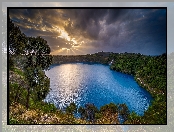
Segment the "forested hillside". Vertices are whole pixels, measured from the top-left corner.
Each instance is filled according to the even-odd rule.
[[[124,73],[133,75],[135,80],[139,83],[138,84],[147,90],[151,93],[154,99],[151,106],[149,108],[145,113],[143,117],[139,117],[135,115],[135,113],[132,114],[130,119],[125,123],[135,124],[132,122],[134,122],[142,124],[166,124],[167,116],[166,108],[167,100],[166,96],[167,88],[167,58],[166,54],[164,54],[157,56],[148,56],[139,54],[131,53],[124,53],[120,54],[111,54],[109,58],[109,61],[113,61],[113,62],[110,68],[113,70],[119,71]]]

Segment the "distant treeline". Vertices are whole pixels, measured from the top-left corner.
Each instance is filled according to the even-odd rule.
[[[59,56],[58,60],[54,60],[54,56],[49,55],[51,51],[47,41],[40,37],[29,37],[22,33],[20,30],[9,18],[8,21],[9,32],[8,33],[8,45],[9,43],[8,52],[9,61],[8,66],[9,73],[8,71],[9,79],[8,85],[9,123],[12,124],[45,124],[43,123],[52,124],[94,124],[92,123],[105,124],[118,123],[118,113],[122,115],[125,119],[124,124],[167,124],[166,97],[166,66],[167,62],[166,57],[166,53],[159,56],[147,56],[139,54],[134,54],[124,53],[120,54],[116,53],[106,53],[102,52],[90,55],[80,56],[70,58]],[[43,102],[43,100],[49,92],[50,88],[50,82],[49,78],[45,75],[44,70],[48,68],[52,63],[59,62],[65,59],[66,58],[66,62],[73,61],[73,60],[80,62],[83,60],[85,62],[98,62],[104,64],[111,64],[110,69],[133,75],[138,84],[149,91],[152,95],[154,99],[151,106],[145,112],[144,116],[139,116],[135,113],[129,113],[127,106],[123,104],[117,105],[111,103],[102,107],[98,111],[94,105],[86,105],[84,109],[83,107],[76,108],[75,104],[71,103],[67,108],[65,114],[60,110],[56,109],[54,105]],[[81,115],[81,119],[77,119],[72,115],[78,111]],[[87,119],[90,122],[86,122]]]
[[[86,63],[84,62],[95,63],[108,64],[108,59],[110,52],[99,52],[94,54],[80,55],[54,55],[52,56],[53,60],[53,64],[57,64],[72,63],[76,63],[80,62],[81,64],[82,62]]]

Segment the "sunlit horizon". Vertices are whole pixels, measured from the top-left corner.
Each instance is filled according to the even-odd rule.
[[[39,36],[45,39],[50,47],[52,55],[76,55],[91,54],[102,51],[107,52],[121,53],[125,52],[134,53],[139,53],[149,55],[158,55],[166,53],[167,28],[166,18],[167,20],[166,8],[142,8],[136,9],[134,8],[130,9],[113,8],[103,9],[99,8],[93,9],[80,9],[76,8],[72,9],[61,9],[57,8],[42,9],[38,8],[28,9],[30,8],[22,9],[9,9],[9,15],[15,25],[19,26],[22,32],[29,36],[35,37]]]

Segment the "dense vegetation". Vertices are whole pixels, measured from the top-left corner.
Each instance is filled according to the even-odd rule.
[[[23,74],[19,80],[24,82],[24,79],[27,85],[25,85],[25,89],[27,90],[26,101],[26,106],[28,110],[29,106],[30,96],[33,95],[32,99],[41,100],[45,98],[47,93],[49,92],[49,80],[45,75],[43,71],[43,70],[48,68],[51,63],[52,63],[51,58],[49,55],[51,50],[50,49],[49,44],[48,46],[47,41],[40,37],[28,37],[23,33],[20,31],[19,27],[15,26],[9,18],[8,22],[9,30],[9,42],[8,40],[9,46],[9,52],[8,50],[9,58],[9,66],[10,70],[15,71],[19,71],[19,69],[14,69],[14,62],[13,58],[20,55],[25,57],[26,59],[22,68],[23,72],[20,72]],[[11,90],[16,89],[17,85],[13,86],[13,84],[9,84]],[[18,88],[22,87],[22,83],[18,83]],[[12,100],[9,101],[12,102]]]
[[[123,123],[128,124],[166,124],[166,55],[164,54],[160,56],[146,56],[138,54],[110,54],[109,58],[104,58],[102,62],[113,62],[110,68],[114,70],[134,75],[135,79],[141,86],[149,91],[153,95],[154,100],[149,108],[145,113],[144,116],[139,116],[135,113],[130,113],[130,112],[125,104],[115,104],[111,103],[101,107],[100,109],[96,108],[94,104],[86,104],[83,108],[81,105],[78,109],[74,103],[72,103],[68,106],[64,112],[58,109],[52,104],[46,103],[42,101],[46,96],[49,91],[50,83],[49,78],[45,75],[44,70],[46,70],[52,62],[52,57],[49,55],[51,50],[47,43],[47,41],[40,37],[28,37],[20,31],[19,27],[15,26],[9,17],[8,23],[9,29],[9,42],[8,40],[9,48],[9,53],[8,51],[9,59],[8,67],[9,69],[9,82],[8,86],[9,90],[8,96],[9,100],[9,123],[12,124],[120,124],[119,116],[123,119]],[[80,118],[75,117],[78,113]],[[91,56],[96,60],[95,56]],[[87,56],[91,57],[90,55]]]
[[[131,114],[129,119],[124,123],[131,124],[166,124],[167,120],[167,111],[166,106],[167,100],[166,96],[167,86],[167,58],[166,54],[164,54],[157,56],[148,56],[139,54],[129,53],[124,53],[122,54],[111,54],[109,58],[109,61],[113,60],[113,62],[110,68],[114,70],[133,75],[138,84],[150,92],[154,99],[151,106],[149,108],[142,117],[138,116],[134,113]]]

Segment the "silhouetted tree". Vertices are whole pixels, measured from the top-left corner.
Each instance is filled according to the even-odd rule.
[[[26,106],[28,109],[29,105],[29,101],[31,93],[32,93],[35,99],[41,100],[45,98],[49,90],[49,80],[45,75],[43,70],[48,69],[52,62],[52,56],[49,55],[51,51],[51,50],[48,44],[47,45],[47,41],[40,37],[28,37],[23,33],[21,31],[19,28],[20,27],[15,26],[15,25],[10,18],[8,18],[9,28],[9,32],[8,36],[9,40],[9,56],[10,64],[13,64],[12,56],[19,55],[25,56],[27,60],[26,59],[26,63],[24,67],[24,74],[28,81],[29,86],[27,88],[27,99]]]

